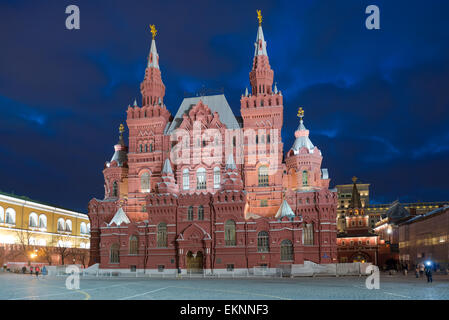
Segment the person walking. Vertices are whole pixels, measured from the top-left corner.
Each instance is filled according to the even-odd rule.
[[[40,267],[39,269],[38,265],[35,269],[36,278],[40,277],[39,276]]]
[[[428,266],[427,264],[425,268],[425,272],[427,279],[428,284],[429,282],[431,283],[433,282],[432,275],[432,266],[429,262]]]
[[[425,268],[423,263],[420,263],[419,268],[420,277],[422,277],[424,274]]]
[[[415,274],[416,278],[419,278],[419,267],[417,263],[415,270]]]

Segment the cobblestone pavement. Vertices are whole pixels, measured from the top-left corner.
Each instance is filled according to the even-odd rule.
[[[449,276],[435,276],[433,283],[428,284],[424,278],[417,279],[412,275],[407,276],[399,275],[392,276],[382,275],[380,281],[380,289],[369,290],[365,286],[366,277],[327,277],[305,278],[221,279],[141,279],[137,278],[87,279],[80,279],[80,290],[68,290],[65,286],[66,277],[42,277],[5,273],[0,273],[0,300],[82,300],[115,299],[119,300],[136,299],[156,300],[160,299],[199,300],[215,299],[220,300],[269,300],[273,299],[292,300],[312,299],[317,300],[341,299],[346,300],[398,300],[449,299]]]

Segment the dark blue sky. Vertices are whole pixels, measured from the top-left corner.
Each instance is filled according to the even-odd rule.
[[[291,147],[298,122],[296,115],[298,105],[306,108],[305,125],[311,130],[311,141],[323,151],[323,166],[329,168],[331,185],[349,183],[354,174],[363,182],[371,183],[371,197],[374,202],[449,200],[449,1],[312,0],[292,1],[0,1],[0,189],[85,212],[89,199],[103,197],[103,163],[111,158],[119,124],[125,121],[125,108],[136,98],[140,101],[139,85],[143,78],[151,37],[148,24],[155,24],[158,30],[157,43],[163,80],[166,86],[165,103],[174,115],[186,92],[195,92],[203,86],[216,89],[224,87],[226,96],[235,114],[239,115],[239,98],[248,85],[257,28],[256,9],[261,9],[264,17],[263,25],[268,53],[278,87],[284,94],[284,134],[285,152]],[[81,13],[81,30],[65,30],[65,7],[71,4],[79,5]],[[365,7],[371,4],[379,5],[381,15],[381,30],[366,30],[365,25]]]

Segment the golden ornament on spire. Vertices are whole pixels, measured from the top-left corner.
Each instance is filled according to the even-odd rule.
[[[152,39],[155,39],[156,34],[157,36],[157,31],[155,27],[155,25],[150,25],[150,30],[152,34]]]
[[[301,120],[304,116],[304,111],[302,107],[300,107],[298,111],[298,112],[297,116],[301,118]]]
[[[354,176],[352,179],[353,183],[357,183],[356,182],[358,178]]]
[[[124,126],[123,124],[120,124],[119,129],[120,134],[121,134],[125,131]]]
[[[257,10],[257,16],[259,23],[260,26],[262,22],[262,17],[261,10]]]

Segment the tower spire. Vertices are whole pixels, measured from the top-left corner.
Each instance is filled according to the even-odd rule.
[[[159,57],[158,52],[156,46],[155,38],[158,32],[155,25],[150,25],[150,31],[152,35],[152,39],[151,44],[148,60],[147,67],[145,71],[145,78],[141,84],[142,102],[142,106],[152,106],[159,103],[159,99],[162,104],[165,93],[165,86],[162,81],[160,68],[159,65]]]
[[[273,79],[274,73],[270,66],[267,53],[266,44],[262,28],[262,15],[260,10],[257,10],[257,12],[259,23],[255,46],[252,71],[250,73],[250,81],[252,89],[252,95],[258,95],[271,94],[272,92]]]

